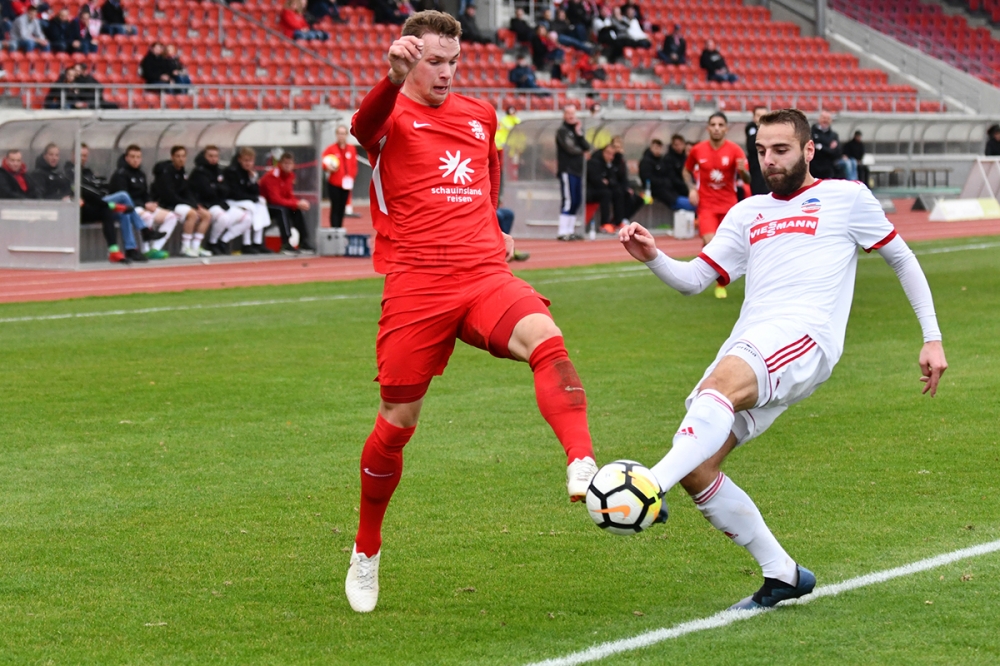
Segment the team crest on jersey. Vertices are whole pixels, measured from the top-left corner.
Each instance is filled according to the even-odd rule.
[[[802,213],[809,215],[815,214],[821,210],[821,203],[819,199],[815,198],[812,198],[805,201],[801,204],[801,209]]]
[[[798,216],[754,224],[750,229],[749,240],[751,245],[763,240],[782,234],[797,233],[815,236],[818,225],[818,218],[811,216]]]
[[[480,122],[476,120],[473,120],[468,123],[470,126],[475,137],[480,140],[486,140],[487,136]]]
[[[725,167],[729,165],[730,160],[729,156],[722,156],[721,159],[721,165]]]

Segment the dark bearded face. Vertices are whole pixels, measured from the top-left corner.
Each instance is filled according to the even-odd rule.
[[[789,168],[770,167],[764,173],[766,183],[772,192],[780,196],[788,196],[802,187],[808,168],[804,155],[800,155],[799,160]]]

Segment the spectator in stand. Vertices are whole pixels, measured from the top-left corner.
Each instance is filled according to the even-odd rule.
[[[325,31],[313,29],[304,16],[305,0],[286,0],[280,16],[279,24],[282,31],[288,39],[311,41],[325,41],[330,37]]]
[[[97,47],[93,40],[93,35],[90,29],[90,25],[92,16],[88,8],[84,6],[77,17],[70,22],[70,38],[69,53],[93,54],[97,52]]]
[[[523,45],[530,44],[534,35],[535,30],[526,19],[524,9],[518,6],[515,10],[515,15],[510,21],[509,29],[515,34],[517,42]]]
[[[508,77],[510,82],[516,87],[522,89],[536,89],[540,87],[537,82],[535,72],[530,59],[526,54],[522,53],[517,60],[516,66],[509,71]]]
[[[277,221],[282,238],[282,251],[287,254],[297,254],[301,251],[313,252],[314,248],[311,242],[311,235],[306,226],[303,213],[311,208],[309,202],[303,199],[297,199],[294,195],[295,165],[293,156],[287,152],[282,154],[276,167],[268,171],[260,180],[259,185],[261,193],[267,201],[272,221]],[[299,233],[299,247],[295,248],[291,243],[293,227]]]
[[[260,193],[255,166],[256,153],[252,148],[244,147],[238,150],[236,156],[224,172],[224,179],[231,199],[226,200],[230,207],[244,209],[251,217],[251,226],[243,232],[242,247],[242,255],[273,254],[264,244],[264,232],[271,222],[266,203]]]
[[[330,216],[329,220],[331,228],[339,228],[343,226],[344,214],[348,198],[353,188],[358,168],[356,148],[348,144],[348,128],[342,124],[336,128],[336,142],[327,147],[322,154],[322,162],[324,171],[327,175],[327,183],[328,197],[330,201]],[[331,156],[335,159],[328,160]]]
[[[584,39],[582,41],[577,35],[576,27],[568,21],[565,9],[558,9],[555,20],[550,23],[550,31],[556,32],[558,44],[565,46],[590,54],[595,51],[595,46]]]
[[[27,200],[39,198],[33,183],[27,174],[27,168],[23,161],[21,152],[16,149],[9,149],[0,165],[0,200]]]
[[[329,0],[307,0],[306,13],[317,23],[321,22],[325,17],[329,16],[334,23],[347,23],[341,17],[337,5]]]
[[[70,45],[73,38],[69,10],[63,7],[54,18],[50,19],[45,27],[44,32],[49,42],[51,52],[58,53],[66,53],[70,52]]]
[[[648,34],[644,31],[638,9],[635,4],[625,5],[624,18],[628,25],[626,33],[628,38],[627,47],[642,49],[648,49],[653,46]]]
[[[844,159],[852,162],[853,171],[848,170],[848,179],[853,180],[857,180],[867,185],[868,183],[868,168],[863,164],[863,160],[865,153],[865,149],[861,131],[855,131],[853,138],[843,146]]]
[[[842,155],[842,148],[839,143],[839,135],[831,128],[832,117],[829,112],[823,111],[820,115],[817,123],[813,125],[811,133],[815,148],[815,153],[813,159],[810,163],[810,173],[815,178],[829,179],[838,177],[837,164],[840,160]]]
[[[584,85],[592,88],[595,81],[605,81],[607,78],[607,72],[601,63],[599,54],[596,51],[590,55],[587,61],[578,64],[578,68],[580,78]]]
[[[665,38],[661,49],[657,54],[660,60],[666,64],[671,65],[683,65],[687,63],[686,52],[687,43],[681,33],[681,26],[675,23],[671,32]]]
[[[550,31],[540,24],[536,29],[536,33],[532,41],[532,60],[536,71],[549,70],[553,79],[562,79],[561,64],[564,60],[565,52],[558,46],[558,36],[554,31]]]
[[[770,191],[763,176],[759,162],[756,146],[756,138],[758,126],[761,117],[769,112],[766,106],[756,106],[753,110],[753,119],[745,126],[746,140],[746,154],[750,176],[750,187],[752,195],[763,194],[768,194]]]
[[[494,39],[481,31],[476,22],[476,6],[469,3],[466,7],[459,20],[462,29],[461,36],[462,41],[483,44],[493,43]]]
[[[717,49],[714,39],[708,39],[701,54],[699,64],[702,69],[706,71],[707,81],[735,83],[738,79],[736,75],[730,72],[724,58]]]
[[[215,255],[231,255],[230,242],[241,235],[252,226],[252,214],[242,208],[232,207],[226,202],[231,198],[219,162],[219,150],[215,145],[208,145],[195,159],[195,167],[190,174],[189,181],[191,192],[197,202],[211,214],[212,222],[207,247]]]
[[[553,21],[553,13],[550,8],[546,8],[542,13],[541,16],[536,18],[536,27],[541,26],[545,27],[547,32],[551,29],[551,25]]]
[[[112,192],[125,192],[131,200],[135,214],[141,219],[145,228],[156,232],[156,237],[144,235],[142,251],[145,257],[151,259],[166,259],[170,255],[163,249],[180,219],[174,211],[160,207],[157,202],[151,199],[146,176],[142,168],[142,150],[137,144],[127,146],[125,153],[119,157],[116,170],[109,181],[108,189]]]
[[[171,81],[171,64],[166,56],[164,45],[160,42],[153,42],[150,46],[147,52],[140,62],[140,67],[141,75],[148,85],[158,88],[168,85]]]
[[[172,88],[169,92],[172,94],[188,94],[190,85],[192,83],[187,71],[181,62],[176,45],[170,44],[165,46],[165,54],[169,67],[169,75],[171,83],[180,85],[185,87]]]
[[[48,200],[58,200],[69,201],[72,196],[72,185],[60,167],[60,150],[56,144],[51,143],[45,146],[42,154],[37,157],[35,170],[28,174],[34,185],[38,198]]]
[[[117,105],[103,100],[103,91],[98,80],[92,74],[86,62],[79,62],[74,66],[77,70],[76,83],[80,85],[78,89],[78,98],[85,103],[85,108],[99,108],[118,109]]]
[[[135,26],[128,24],[126,18],[124,9],[121,4],[120,0],[107,0],[100,6],[101,30],[102,34],[115,35],[133,35],[137,34]]]
[[[21,50],[27,53],[36,50],[50,52],[50,45],[44,34],[41,21],[38,17],[38,11],[34,6],[29,6],[24,13],[17,17],[13,22],[9,37],[12,50]]]
[[[74,65],[67,68],[60,75],[53,86],[46,95],[43,101],[43,107],[47,109],[81,109],[88,108],[80,89],[74,86],[80,70]]]
[[[644,186],[648,188],[654,200],[659,201],[673,210],[688,210],[693,212],[694,208],[686,197],[679,194],[680,187],[686,190],[680,177],[673,169],[672,165],[666,158],[665,147],[662,141],[654,138],[642,156],[639,165],[639,176]]]
[[[369,5],[373,12],[373,19],[374,23],[379,24],[402,25],[405,21],[407,17],[402,11],[394,0],[370,0]]]
[[[987,131],[988,138],[985,149],[985,156],[1000,156],[1000,124],[992,124]]]
[[[210,251],[201,247],[204,236],[211,224],[211,215],[208,210],[198,204],[191,193],[185,169],[187,151],[184,146],[176,145],[171,148],[171,159],[158,162],[153,169],[154,180],[151,187],[152,198],[162,207],[173,211],[183,222],[181,255],[193,258],[213,256]]]
[[[597,12],[596,5],[588,0],[569,0],[565,4],[565,10],[566,20],[570,23],[573,28],[573,36],[578,40],[582,42],[590,42],[590,27]]]
[[[627,47],[641,46],[639,42],[630,37],[629,33],[632,22],[621,13],[620,7],[609,8],[606,4],[599,19],[595,19],[594,28],[598,43],[605,47],[605,54],[608,62],[613,65],[622,56],[623,50]],[[646,44],[643,48],[651,46],[646,38]],[[641,33],[641,26],[638,31]]]

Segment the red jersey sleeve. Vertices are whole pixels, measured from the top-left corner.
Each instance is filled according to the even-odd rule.
[[[494,209],[499,208],[499,199],[501,180],[501,168],[495,142],[491,140],[489,152],[489,165],[491,188],[491,201]]]
[[[689,172],[694,173],[694,169],[697,164],[696,151],[696,146],[690,150],[684,165],[684,169]]]
[[[376,144],[388,131],[391,125],[391,118],[401,86],[394,85],[386,75],[363,99],[356,114],[352,118],[352,133],[363,147],[369,149]]]

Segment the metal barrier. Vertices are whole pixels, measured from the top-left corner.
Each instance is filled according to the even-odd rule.
[[[455,91],[485,100],[500,110],[513,105],[520,110],[537,111],[553,110],[572,102],[586,109],[596,103],[606,108],[658,112],[710,110],[747,111],[760,104],[773,108],[795,107],[808,113],[823,110],[862,113],[938,113],[947,109],[938,98],[907,93],[821,92],[808,91],[738,90],[730,88],[682,89],[656,88],[568,88],[549,85],[541,89],[495,88],[456,86]],[[189,85],[175,84],[153,87],[143,84],[54,84],[0,80],[0,94],[21,98],[22,107],[29,109],[195,109],[264,110],[328,108],[355,109],[363,96],[355,86],[239,85],[194,83]]]

